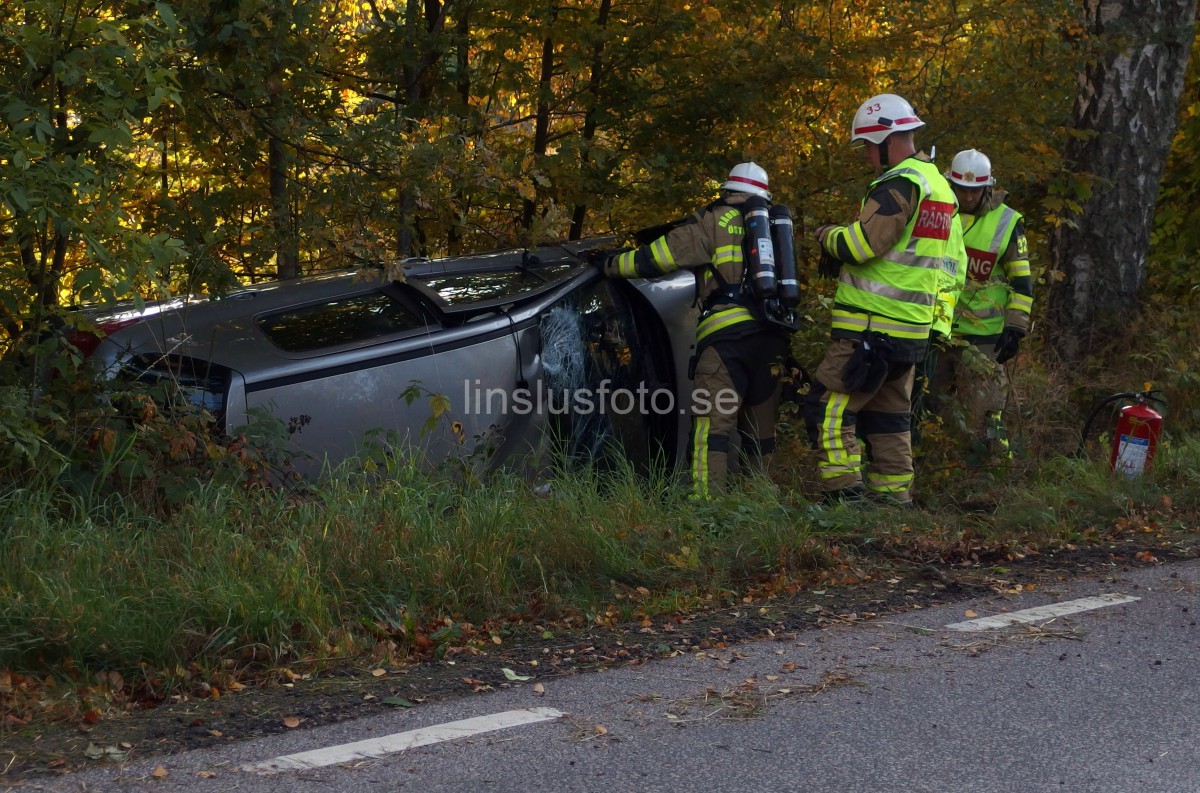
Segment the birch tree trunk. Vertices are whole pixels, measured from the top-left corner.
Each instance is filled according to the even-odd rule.
[[[1093,175],[1092,190],[1075,225],[1059,225],[1049,240],[1051,266],[1066,276],[1051,287],[1046,309],[1047,339],[1067,361],[1077,361],[1124,324],[1137,305],[1137,293],[1144,280],[1156,197],[1169,147],[1177,125],[1179,105],[1195,30],[1196,0],[1083,0],[1084,23],[1093,41],[1100,44],[1097,55],[1080,75],[1080,88],[1074,110],[1075,128],[1088,134],[1070,138],[1064,156],[1071,172]]]

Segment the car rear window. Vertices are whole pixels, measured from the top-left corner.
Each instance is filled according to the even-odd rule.
[[[489,272],[473,272],[458,274],[423,277],[419,279],[450,306],[456,306],[498,301],[508,298],[514,298],[560,280],[579,268],[577,262],[566,262],[559,264],[545,265],[529,269]]]
[[[426,328],[426,324],[420,317],[383,292],[347,297],[263,316],[256,320],[257,325],[272,343],[286,352],[301,353],[395,334],[399,332]]]

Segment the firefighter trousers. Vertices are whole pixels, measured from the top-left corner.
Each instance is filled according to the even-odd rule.
[[[690,468],[693,497],[706,498],[724,489],[731,472],[739,469],[743,460],[748,469],[765,471],[775,447],[775,428],[781,393],[779,373],[788,352],[788,337],[775,332],[761,332],[730,340],[712,342],[701,351],[696,364],[692,402],[693,426],[690,456]],[[739,437],[741,460],[733,459],[735,431]]]
[[[901,503],[910,503],[913,478],[913,463],[910,430],[910,410],[915,366],[910,362],[891,362],[883,380],[875,390],[851,392],[844,385],[843,372],[855,349],[856,341],[834,338],[813,376],[814,382],[805,400],[803,411],[809,438],[817,455],[822,491],[829,493],[864,486],[863,456],[858,437],[860,433],[865,438],[869,460],[866,466],[865,484],[867,489]]]
[[[938,351],[932,371],[929,392],[930,401],[935,412],[947,423],[954,417],[955,399],[963,412],[963,423],[968,433],[979,433],[980,438],[991,443],[996,432],[1005,439],[1002,445],[1007,448],[1006,434],[1002,417],[1006,404],[1009,381],[1005,367],[995,361],[995,341],[952,344]]]

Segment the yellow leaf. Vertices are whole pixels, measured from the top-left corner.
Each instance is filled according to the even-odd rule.
[[[151,771],[151,776],[159,779],[164,778],[168,776],[168,772],[162,765],[158,765]]]
[[[381,668],[373,669],[371,673],[373,677],[380,677],[386,674],[386,670]]]
[[[978,616],[976,612],[972,610],[967,610],[964,612],[964,616],[971,618]]]

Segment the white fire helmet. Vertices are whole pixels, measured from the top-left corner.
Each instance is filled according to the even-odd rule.
[[[851,143],[862,140],[877,144],[881,143],[892,133],[902,131],[914,130],[925,126],[908,101],[895,94],[880,94],[869,99],[860,106],[854,117],[852,130]]]
[[[956,154],[946,175],[948,180],[952,183],[966,187],[979,188],[995,185],[989,158],[981,152],[974,149],[967,149]]]
[[[746,162],[735,165],[731,170],[727,180],[721,187],[722,189],[753,194],[767,199],[771,199],[771,194],[768,190],[768,177],[766,171],[754,162]]]

